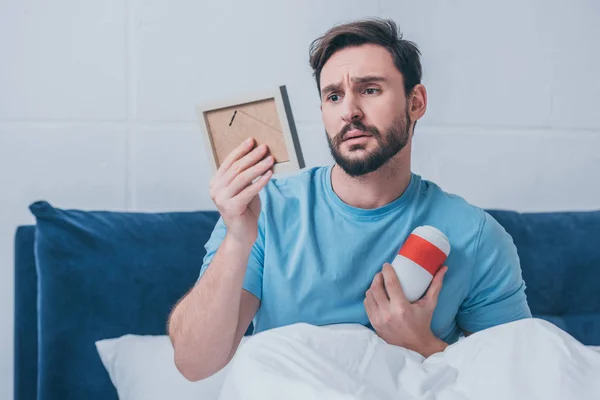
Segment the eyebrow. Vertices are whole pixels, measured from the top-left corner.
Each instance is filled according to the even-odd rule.
[[[387,81],[386,77],[369,75],[370,76],[359,77],[355,77],[351,78],[351,82],[361,84],[375,82],[385,82]],[[339,90],[343,85],[340,83],[336,83],[325,86],[321,91],[322,95],[325,95],[326,93]]]

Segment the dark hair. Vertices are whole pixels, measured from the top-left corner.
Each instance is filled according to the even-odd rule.
[[[310,57],[310,65],[313,69],[318,89],[320,94],[320,73],[327,60],[337,51],[347,47],[358,46],[365,44],[374,44],[382,46],[390,52],[397,68],[403,76],[405,93],[407,97],[416,85],[421,83],[422,73],[420,58],[420,52],[416,44],[403,39],[394,21],[375,18],[371,18],[335,26],[328,31],[322,36],[311,43],[309,51]]]

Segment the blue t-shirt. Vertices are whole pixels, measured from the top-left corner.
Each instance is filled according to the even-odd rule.
[[[331,166],[311,168],[283,178],[273,178],[260,193],[262,207],[259,219],[259,233],[250,255],[243,287],[261,300],[260,307],[253,321],[254,333],[299,322],[320,325],[342,323],[355,323],[370,326],[363,302],[367,290],[385,262],[392,262],[399,249],[415,227],[422,225],[432,225],[444,232],[450,241],[451,251],[445,264],[448,268],[431,325],[434,334],[448,343],[456,342],[462,330],[474,332],[500,324],[531,316],[524,291],[525,287],[515,246],[510,236],[496,220],[483,210],[468,203],[460,197],[443,192],[439,186],[413,173],[408,187],[400,197],[387,205],[374,209],[361,209],[345,204],[333,191],[331,181]],[[227,229],[220,218],[206,246],[207,251],[200,274],[204,273],[225,235]]]

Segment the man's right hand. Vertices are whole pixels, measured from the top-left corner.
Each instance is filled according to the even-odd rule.
[[[258,233],[258,219],[261,207],[259,192],[267,184],[271,177],[274,160],[272,156],[267,156],[267,145],[261,145],[253,149],[255,141],[251,137],[231,152],[222,163],[210,183],[210,195],[220,214],[227,229],[227,235],[238,243],[248,246],[252,246],[256,240]]]

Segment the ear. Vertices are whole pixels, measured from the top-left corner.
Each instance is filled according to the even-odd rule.
[[[425,114],[427,106],[427,95],[426,88],[421,84],[417,84],[412,90],[408,99],[408,110],[411,120],[415,123]]]

